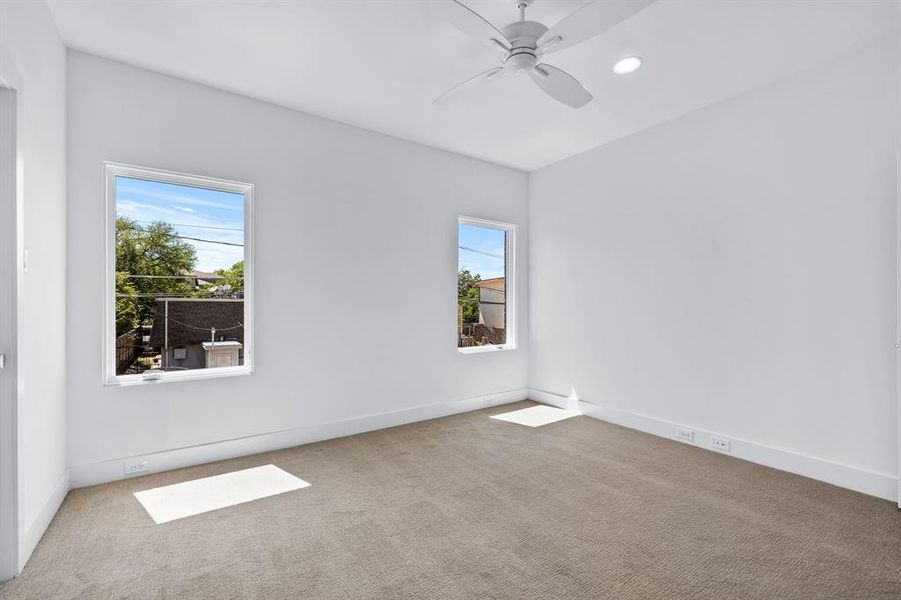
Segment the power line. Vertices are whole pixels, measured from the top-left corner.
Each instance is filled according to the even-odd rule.
[[[182,227],[186,227],[208,229],[220,230],[227,231],[237,231],[242,232],[245,230],[242,228],[232,228],[211,226],[201,225],[195,225],[179,223],[171,223],[163,221],[165,223],[169,225]],[[154,224],[161,221],[152,221],[136,220],[133,222],[148,224]]]
[[[160,292],[161,293],[145,293],[131,294],[117,293],[115,297],[126,298],[178,298],[182,298],[204,300],[211,300],[224,299],[217,296],[207,297],[184,293],[185,294]],[[243,298],[223,298],[226,299],[243,300]],[[241,289],[236,292],[240,293]]]
[[[500,255],[483,251],[477,250],[473,248],[464,246],[458,246],[459,249],[464,250],[475,253],[499,259],[505,259],[504,255]]]
[[[183,275],[173,275],[169,276],[163,275],[142,275],[128,274],[124,276],[127,278],[158,279],[200,279],[204,278],[199,276]]]
[[[149,275],[127,274],[124,277],[131,278],[156,279],[198,279],[205,280],[211,275],[224,279],[227,277],[216,273],[206,273],[199,275]],[[232,277],[235,279],[243,279],[243,277]]]
[[[186,236],[174,235],[170,237],[173,237],[180,239],[189,240],[208,243],[239,247],[244,247],[244,244],[240,244],[227,242],[204,239]]]
[[[214,329],[218,332],[223,331],[227,331],[244,327],[240,322],[235,326],[226,328],[210,327],[200,327],[182,322],[170,316],[166,316],[165,318],[171,321],[179,324],[186,327],[197,330],[210,331]]]
[[[148,293],[130,294],[123,294],[117,293],[116,298],[195,298],[198,300],[223,300],[218,296],[196,296],[192,293],[164,292],[146,292]],[[226,300],[243,300],[243,298],[223,298]],[[232,293],[239,293],[245,290],[233,290]]]
[[[135,294],[116,293],[116,297],[125,298],[155,298],[159,297],[180,298],[194,298],[195,296],[188,294],[166,293],[157,293]]]
[[[244,247],[244,244],[240,244],[228,242],[185,236],[174,234],[170,234],[170,237],[187,240],[216,244],[239,247]],[[220,229],[222,228],[206,227],[212,229]],[[169,225],[177,225],[175,224],[169,223]],[[235,230],[238,231],[244,231],[242,230]]]

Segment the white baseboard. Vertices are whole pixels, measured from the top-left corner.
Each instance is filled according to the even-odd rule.
[[[898,477],[891,475],[867,470],[797,452],[724,435],[731,443],[731,451],[727,455],[821,481],[891,501],[898,502]],[[695,438],[693,442],[683,442],[710,451],[710,436],[723,435],[684,424],[678,424],[661,419],[586,402],[578,401],[578,407],[584,415],[654,435],[675,440],[677,427],[693,429]],[[537,389],[530,389],[529,399],[566,409],[571,400],[565,396]]]
[[[125,479],[123,462],[127,459],[149,460],[149,470],[138,475],[165,471],[311,443],[475,410],[487,407],[520,401],[528,398],[528,388],[522,388],[460,400],[417,407],[386,413],[361,417],[327,424],[274,432],[137,456],[124,457],[95,463],[70,466],[70,480],[72,489],[118,480]]]
[[[55,485],[49,497],[32,523],[26,527],[24,533],[20,538],[18,572],[21,572],[64,500],[70,488],[70,475],[67,469],[61,476]]]

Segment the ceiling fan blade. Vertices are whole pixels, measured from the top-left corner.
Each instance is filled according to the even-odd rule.
[[[580,108],[592,100],[593,96],[573,77],[567,73],[553,66],[542,63],[537,65],[529,74],[533,81],[546,93],[553,98],[574,108]]]
[[[441,3],[445,13],[445,18],[459,29],[477,40],[494,48],[499,48],[509,51],[510,43],[501,31],[477,13],[458,0],[451,0]]]
[[[436,105],[444,105],[449,103],[461,96],[472,88],[485,83],[499,79],[502,74],[505,70],[504,67],[496,67],[480,73],[466,80],[455,86],[437,98],[432,102]]]
[[[539,51],[544,53],[553,52],[578,44],[604,32],[650,5],[655,0],[595,0],[582,6],[553,26],[539,38],[537,43]]]

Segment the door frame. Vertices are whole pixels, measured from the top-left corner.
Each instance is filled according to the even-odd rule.
[[[897,417],[897,457],[898,462],[897,485],[897,505],[901,510],[901,145],[896,150],[896,273],[896,340],[895,344],[896,362],[896,387]]]
[[[0,47],[0,351],[5,357],[5,365],[0,371],[0,582],[13,578],[20,572],[19,542],[21,537],[18,444],[18,406],[21,393],[21,367],[18,350],[21,346],[21,313],[19,309],[23,272],[23,154],[22,143],[23,105],[21,80],[12,60],[4,49]]]

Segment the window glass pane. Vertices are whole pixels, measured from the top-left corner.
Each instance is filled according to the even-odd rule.
[[[507,337],[506,314],[506,230],[491,227],[473,225],[461,222],[458,227],[458,310],[457,315],[458,347],[505,345]]]
[[[244,225],[245,199],[244,194],[117,176],[115,188],[116,233],[115,240],[115,371],[117,375],[142,373],[150,371],[175,371],[244,365]]]

